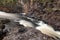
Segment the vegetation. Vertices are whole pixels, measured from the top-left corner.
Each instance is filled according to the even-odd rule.
[[[45,9],[50,12],[51,11],[54,9],[50,7],[46,7],[49,5],[50,5],[50,3],[54,0],[0,0],[0,5],[4,5],[7,6],[5,5],[9,6],[13,6],[17,4],[19,5],[16,5],[20,7],[21,6],[24,8],[22,9],[26,9],[24,11],[28,10],[28,7],[33,7],[35,5],[33,4],[37,4],[35,2],[37,1],[43,4],[43,5],[47,4],[48,5],[44,7],[46,8]],[[56,8],[55,7],[55,9],[56,9]]]
[[[0,5],[4,5],[16,3],[17,0],[0,0]]]

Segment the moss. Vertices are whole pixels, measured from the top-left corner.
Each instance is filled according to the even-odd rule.
[[[0,5],[4,5],[14,3],[16,3],[16,0],[0,0]]]
[[[53,9],[54,8],[44,8],[49,12],[51,12]]]
[[[51,2],[53,0],[40,0],[40,2],[44,3],[45,2]]]

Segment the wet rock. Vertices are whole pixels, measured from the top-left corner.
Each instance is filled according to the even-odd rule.
[[[6,33],[6,31],[3,31],[5,27],[6,26],[3,24],[7,22],[1,21],[5,19],[0,19],[0,40],[1,40],[5,37]]]
[[[16,28],[11,29],[15,31],[12,31],[9,33],[8,34],[6,37],[5,36],[3,40],[56,40],[48,36],[43,34],[39,31],[33,28],[26,28],[24,29],[28,30],[22,33],[17,31],[21,29],[16,30],[18,29]],[[17,34],[17,32],[18,32],[18,33]],[[44,35],[44,36],[43,37],[43,35]]]
[[[1,21],[0,22],[3,24],[5,24],[11,21],[8,19],[1,19]]]

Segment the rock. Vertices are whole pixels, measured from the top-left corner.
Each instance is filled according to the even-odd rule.
[[[19,32],[20,29],[16,27],[12,28],[11,30],[6,37],[5,36],[3,40],[56,40],[52,38],[44,34],[43,34],[39,31],[33,28],[25,28],[25,30],[23,31],[26,31],[21,33],[21,31]]]

